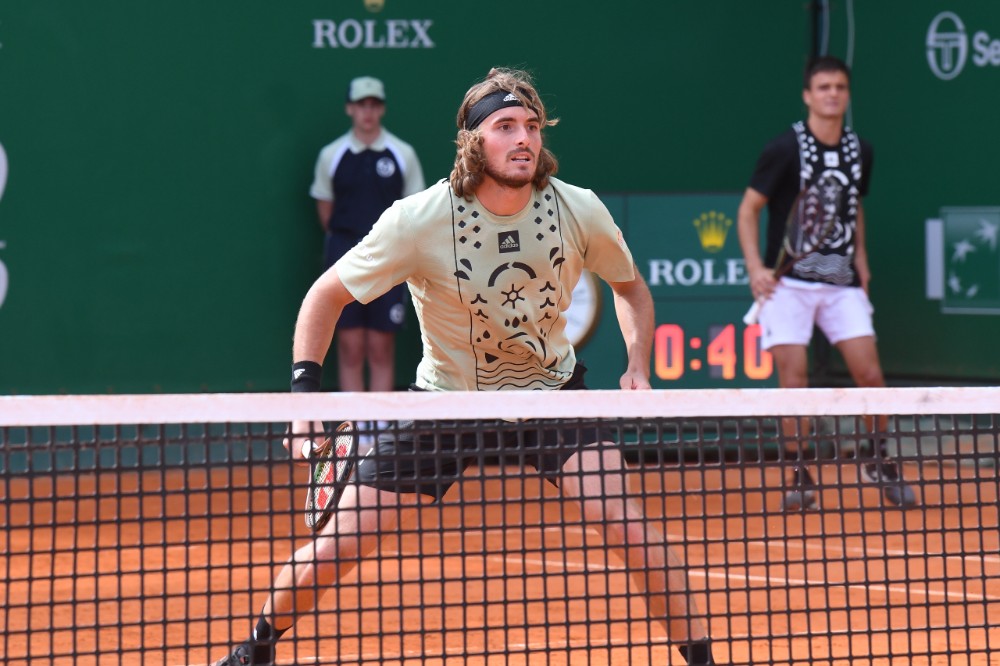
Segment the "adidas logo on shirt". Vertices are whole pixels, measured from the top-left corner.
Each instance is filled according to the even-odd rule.
[[[498,245],[500,253],[516,252],[520,250],[519,236],[517,231],[509,231],[507,232],[502,232],[498,234]]]

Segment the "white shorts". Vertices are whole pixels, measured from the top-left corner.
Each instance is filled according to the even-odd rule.
[[[761,343],[764,350],[780,344],[808,345],[812,337],[814,325],[819,327],[832,345],[844,340],[865,336],[875,336],[872,319],[873,307],[864,290],[859,287],[846,287],[782,278],[771,296],[760,309],[759,317],[762,333]]]

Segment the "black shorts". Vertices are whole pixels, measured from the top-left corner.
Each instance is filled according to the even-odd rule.
[[[432,422],[415,421],[401,422],[398,426],[380,434],[378,443],[358,465],[355,478],[360,484],[391,492],[426,495],[438,500],[460,479],[465,469],[474,464],[483,465],[497,461],[532,466],[547,480],[556,484],[566,461],[583,448],[603,441],[614,441],[611,430],[593,420],[536,419],[522,422],[492,420]],[[586,368],[578,364],[571,379],[561,390],[586,390],[582,378]]]

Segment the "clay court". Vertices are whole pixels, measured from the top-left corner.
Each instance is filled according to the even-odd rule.
[[[921,494],[925,507],[907,512],[882,508],[878,489],[858,485],[854,464],[845,462],[823,466],[823,513],[779,514],[781,467],[764,463],[634,469],[632,491],[643,493],[650,516],[661,521],[670,542],[684,553],[700,609],[708,613],[718,661],[745,664],[1000,664],[1000,629],[989,618],[1000,614],[1000,533],[998,519],[998,482],[994,469],[906,465],[905,473]],[[242,641],[258,611],[274,571],[309,534],[298,511],[306,470],[279,464],[134,474],[107,473],[6,481],[0,565],[6,574],[3,617],[6,664],[206,664],[225,653],[230,641]],[[576,508],[559,502],[553,489],[513,468],[486,467],[482,475],[472,468],[442,506],[421,509],[413,524],[383,539],[381,557],[367,560],[281,643],[278,664],[680,664],[661,628],[646,623],[642,601],[625,597],[629,582],[620,562],[607,559],[598,539],[579,525]],[[252,540],[248,510],[255,512],[257,536]]]

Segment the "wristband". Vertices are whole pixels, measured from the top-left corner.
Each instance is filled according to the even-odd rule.
[[[321,390],[321,386],[322,366],[318,363],[311,361],[299,361],[292,364],[292,374],[290,387],[292,392],[317,392]]]

